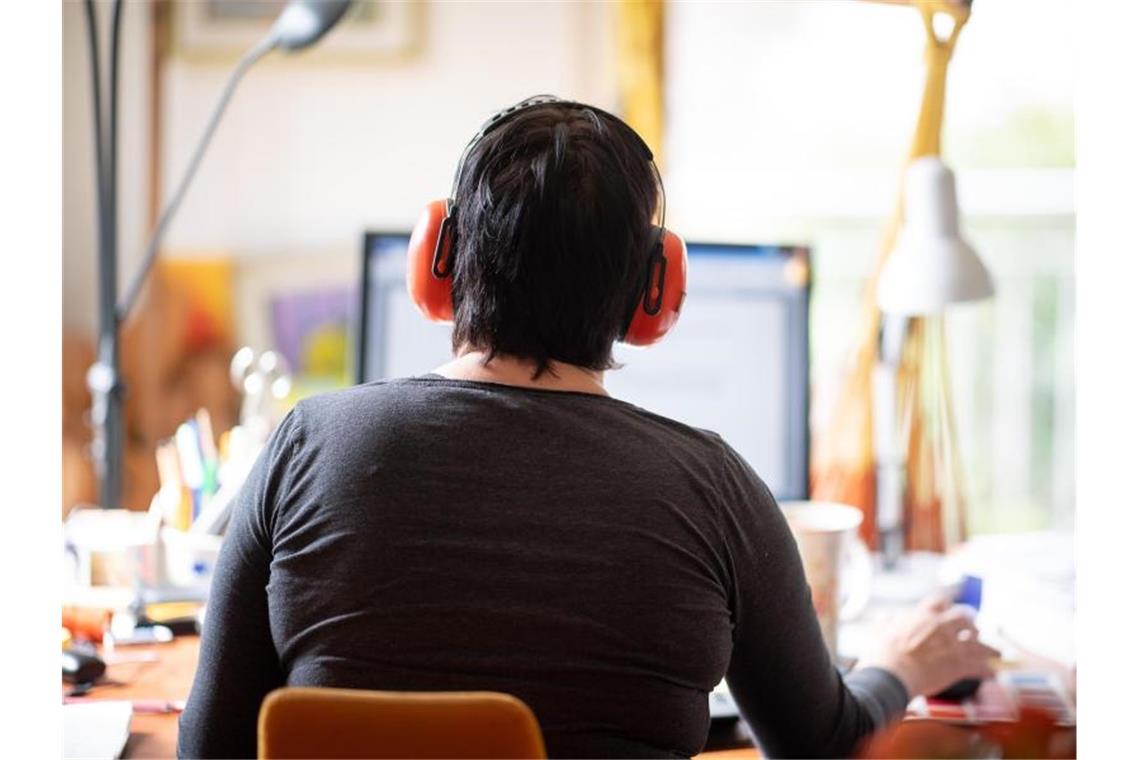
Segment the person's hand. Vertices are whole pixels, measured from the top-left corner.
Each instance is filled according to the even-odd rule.
[[[960,680],[970,678],[985,679],[994,675],[989,663],[1001,653],[980,642],[973,620],[973,609],[963,606],[953,606],[944,598],[930,598],[882,629],[874,650],[861,660],[860,666],[876,666],[890,671],[902,681],[911,697],[938,693]]]

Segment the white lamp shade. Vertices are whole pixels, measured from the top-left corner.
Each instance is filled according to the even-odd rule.
[[[883,312],[911,316],[931,315],[942,312],[950,304],[992,297],[994,290],[992,279],[985,265],[959,232],[959,215],[953,174],[937,157],[928,156],[917,159],[908,167],[905,179],[905,221],[895,248],[891,253],[880,276],[876,294],[879,307]]]

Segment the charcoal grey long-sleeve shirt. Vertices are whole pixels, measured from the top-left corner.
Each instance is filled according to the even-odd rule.
[[[301,685],[397,690],[492,690],[514,694],[533,708],[551,756],[688,756],[701,751],[709,727],[708,693],[724,676],[764,751],[771,756],[841,756],[851,753],[860,737],[904,710],[908,695],[899,680],[882,669],[857,670],[844,680],[829,661],[793,538],[769,491],[749,466],[720,438],[608,397],[452,380],[430,375],[365,385],[303,401],[282,422],[240,493],[214,576],[195,683],[180,724],[179,755],[193,757],[253,757],[259,703],[276,686]]]

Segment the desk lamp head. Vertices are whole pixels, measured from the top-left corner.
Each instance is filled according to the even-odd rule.
[[[910,164],[906,171],[904,194],[905,222],[895,249],[887,260],[878,283],[877,298],[880,308],[887,313],[909,316],[937,315],[951,304],[979,300],[993,296],[994,288],[990,273],[973,248],[960,234],[959,214],[954,175],[936,156],[923,156]]]
[[[300,50],[315,43],[341,19],[351,4],[351,0],[293,0],[280,14],[271,32],[276,46],[288,51]]]

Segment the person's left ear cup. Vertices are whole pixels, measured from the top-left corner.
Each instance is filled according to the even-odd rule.
[[[410,238],[407,259],[406,282],[410,298],[426,318],[435,322],[451,322],[454,317],[451,284],[452,257],[454,245],[454,235],[450,214],[450,200],[445,199],[430,202],[422,212]]]
[[[661,238],[660,258],[647,275],[647,282],[623,340],[627,345],[648,346],[661,340],[673,327],[679,319],[685,296],[687,284],[687,248],[683,239],[666,229],[656,228]]]

